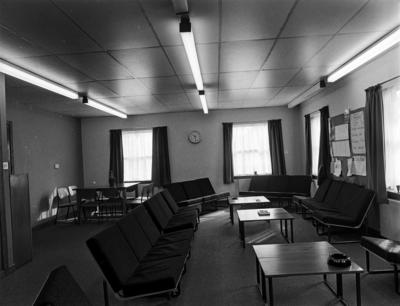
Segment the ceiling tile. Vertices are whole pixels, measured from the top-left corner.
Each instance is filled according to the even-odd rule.
[[[218,90],[218,74],[214,73],[216,74],[202,74],[203,82],[206,93],[208,91],[213,91]],[[189,75],[180,75],[179,78],[185,91],[190,91],[197,90],[194,80],[193,76],[188,74]]]
[[[317,67],[309,68],[304,68],[297,74],[296,75],[288,84],[288,86],[302,86],[313,85],[319,81],[321,77],[326,76],[329,71],[330,71],[329,67],[325,66],[321,66]]]
[[[221,72],[245,71],[258,70],[260,69],[272,46],[273,42],[272,40],[262,40],[260,41],[254,41],[222,43],[221,52]]]
[[[131,75],[126,68],[121,65],[106,53],[103,52],[99,53],[92,53],[69,55],[59,56],[62,60],[78,70],[81,71],[90,77],[96,80],[107,80],[128,78],[132,76]]]
[[[91,79],[87,76],[73,68],[55,56],[44,56],[42,57],[16,58],[13,58],[12,63],[34,73],[51,80],[61,84],[72,83],[77,83],[81,82],[90,81]]]
[[[370,1],[363,8],[339,33],[350,33],[373,32],[387,32],[391,30],[395,27],[400,25],[400,1],[396,0],[386,0],[382,1]]]
[[[281,87],[285,86],[290,79],[298,72],[298,69],[283,69],[281,70],[266,70],[260,71],[252,86],[252,88],[275,87]]]
[[[248,90],[245,100],[246,101],[255,101],[260,100],[265,102],[273,98],[278,92],[281,88],[279,87],[272,87],[270,88],[264,88],[252,89]]]
[[[331,36],[315,36],[313,37],[291,38],[279,39],[274,47],[272,52],[264,66],[263,69],[272,69],[295,68],[299,68],[305,65],[308,60],[312,57],[327,43]]]
[[[166,106],[175,105],[181,105],[190,104],[189,100],[186,94],[165,94],[163,95],[155,95],[155,98]]]
[[[88,1],[55,0],[56,3],[78,24],[106,50],[110,50],[159,46],[158,42],[145,18],[142,13],[140,7],[136,1]]]
[[[372,32],[370,33],[348,34],[343,34],[335,36],[326,46],[307,63],[307,66],[328,66],[336,69],[375,41],[382,35],[378,32]]]
[[[121,96],[133,96],[148,95],[150,94],[150,90],[144,86],[142,82],[136,79],[126,79],[124,80],[102,81],[102,84],[109,88],[116,93]]]
[[[233,90],[219,91],[218,96],[218,102],[221,103],[235,101],[241,101],[246,98],[247,92],[249,90],[242,89],[240,90]]]
[[[258,71],[249,71],[247,72],[241,72],[221,73],[220,76],[220,82],[219,86],[220,90],[237,89],[246,89],[251,87],[256,77],[257,77]]]
[[[148,78],[143,78],[139,80],[150,90],[152,94],[163,93],[179,93],[183,92],[182,86],[181,85],[177,77],[173,76],[173,77]]]
[[[157,47],[157,48],[129,49],[116,51],[112,51],[111,54],[113,56],[122,64],[129,69],[130,72],[136,77],[144,77],[163,76],[174,75],[173,71],[169,63],[167,58],[161,48]]]
[[[64,14],[50,1],[45,0],[31,1],[25,1],[5,0],[0,2],[0,24],[3,24],[21,37],[24,37],[30,41],[34,41],[37,46],[42,47],[50,52],[55,53],[84,52],[93,51],[100,51],[101,49],[94,41],[83,32]]]
[[[222,102],[218,103],[218,108],[221,109],[231,109],[240,108],[244,108],[244,104],[243,101],[234,101],[230,102]]]
[[[192,25],[192,31],[193,31],[196,43],[205,43],[218,42],[219,14],[218,1],[212,0],[203,0],[199,1],[190,1],[190,18]]]
[[[196,50],[198,55],[200,68],[202,73],[218,73],[218,44],[200,44],[196,45]],[[166,47],[165,49],[169,58],[171,61],[177,74],[190,74],[192,73],[188,59],[185,50],[183,46],[174,46],[172,47]]]
[[[65,84],[67,87],[86,95],[91,98],[95,99],[100,98],[104,98],[113,97],[117,96],[117,94],[108,88],[104,86],[98,82],[82,82],[84,83]]]
[[[367,0],[315,0],[301,0],[296,6],[285,27],[282,33],[282,37],[302,36],[321,35],[330,35],[334,34],[342,28],[345,24],[367,1]]]
[[[146,0],[140,2],[157,35],[160,40],[162,45],[181,45],[182,43],[181,38],[179,32],[179,25],[180,19],[176,15],[171,0]]]
[[[252,40],[257,39],[276,38],[294,2],[293,0],[274,0],[270,1],[252,0],[243,1],[241,0],[226,0],[222,2],[222,41]]]
[[[275,97],[268,102],[268,105],[285,105],[292,101],[294,98],[306,90],[309,87],[297,86],[295,87],[286,87],[281,90]]]

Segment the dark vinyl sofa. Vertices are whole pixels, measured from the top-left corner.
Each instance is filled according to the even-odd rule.
[[[225,200],[227,201],[230,194],[229,192],[220,193],[216,193],[209,179],[210,178],[202,178],[198,179],[179,182],[175,182],[164,186],[164,187],[170,194],[180,207],[185,206],[193,206],[199,209],[199,212],[201,212],[207,204],[213,204],[221,200]]]
[[[106,300],[104,304],[108,305],[107,283],[109,284],[117,297],[121,299],[130,299],[155,294],[166,293],[177,295],[180,291],[180,283],[183,275],[186,270],[186,262],[190,255],[191,242],[193,238],[195,222],[191,220],[197,220],[197,215],[186,214],[182,218],[175,214],[165,211],[170,207],[165,203],[161,203],[159,196],[150,203],[147,203],[134,209],[130,214],[121,219],[117,223],[95,235],[87,241],[87,246],[100,268],[106,281],[103,282],[104,295]],[[153,209],[157,210],[158,214],[155,221],[146,206],[154,213]]]
[[[257,175],[252,177],[250,183],[248,191],[240,191],[239,194],[241,196],[264,196],[271,200],[291,200],[294,195],[305,196],[310,196],[311,181],[312,182],[311,176],[301,175],[284,175],[280,176],[276,175]]]

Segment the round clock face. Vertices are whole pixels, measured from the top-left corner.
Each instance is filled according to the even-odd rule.
[[[195,144],[199,143],[201,140],[201,136],[199,132],[197,131],[193,131],[188,135],[188,139],[191,143]]]

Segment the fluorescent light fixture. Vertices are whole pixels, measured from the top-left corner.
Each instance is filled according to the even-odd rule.
[[[375,44],[368,48],[364,51],[338,69],[330,75],[328,76],[327,81],[331,83],[336,81],[359,67],[377,56],[390,48],[396,44],[400,42],[400,27],[390,33],[380,40]]]
[[[207,104],[204,90],[200,90],[199,93],[200,99],[204,114],[208,114],[208,108]]]
[[[83,97],[83,103],[87,105],[97,109],[105,112],[119,117],[124,119],[128,118],[126,114],[111,107],[105,105],[96,101]]]
[[[292,108],[305,101],[313,97],[319,92],[320,92],[321,87],[320,82],[318,82],[308,89],[299,95],[293,100],[288,104],[288,108]]]
[[[79,94],[56,83],[41,77],[33,73],[27,71],[19,67],[7,62],[3,60],[0,60],[0,72],[19,79],[29,83],[43,88],[56,93],[62,95],[71,99],[79,99]]]
[[[182,16],[180,24],[180,31],[181,37],[183,42],[187,57],[189,61],[193,76],[198,90],[203,90],[204,88],[197,54],[195,44],[193,33],[191,30],[191,24],[188,16]]]

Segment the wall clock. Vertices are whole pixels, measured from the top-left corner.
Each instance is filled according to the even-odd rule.
[[[188,136],[188,139],[190,143],[197,144],[201,141],[201,135],[199,131],[191,131]]]

